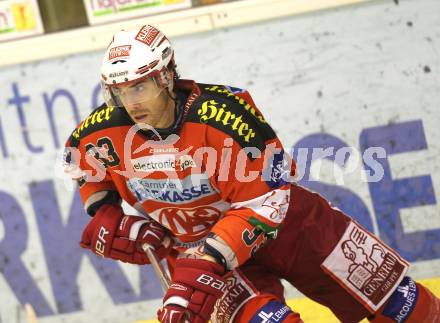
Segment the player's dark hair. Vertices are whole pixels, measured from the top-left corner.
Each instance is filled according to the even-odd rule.
[[[179,78],[180,80],[180,75],[177,70],[177,66],[174,60],[174,59],[175,58],[171,59],[167,66],[167,69],[172,72],[173,72],[173,79],[175,83]]]

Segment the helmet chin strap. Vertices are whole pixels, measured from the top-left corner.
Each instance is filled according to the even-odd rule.
[[[172,91],[171,92],[168,86],[166,89],[167,94],[170,99],[174,101],[175,108],[177,107],[178,103],[177,95]]]
[[[168,84],[165,89],[167,93],[169,99],[173,100],[174,104],[174,111],[176,111],[178,105],[178,101],[176,93],[172,90],[170,88],[172,87],[174,90],[175,81],[172,75],[174,73],[170,71],[168,72],[171,73],[167,76],[171,79],[168,82]]]

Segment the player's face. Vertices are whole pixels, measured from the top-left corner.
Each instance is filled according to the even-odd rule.
[[[174,120],[174,106],[173,102],[168,95],[166,91],[158,86],[153,78],[149,78],[144,80],[116,87],[112,87],[112,93],[122,104],[134,122],[139,123],[148,124],[156,128],[165,128],[171,126]]]

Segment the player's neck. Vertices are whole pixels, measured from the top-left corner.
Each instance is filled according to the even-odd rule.
[[[175,121],[176,115],[177,104],[177,100],[173,99],[170,95],[167,95],[167,98],[165,104],[165,109],[166,113],[164,115],[163,122],[161,122],[161,124],[157,126],[157,128],[166,129],[172,127]]]

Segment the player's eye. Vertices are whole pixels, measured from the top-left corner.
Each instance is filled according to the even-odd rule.
[[[118,88],[113,88],[112,90],[113,94],[117,96],[121,95],[121,90]]]
[[[139,93],[140,92],[144,91],[145,89],[145,87],[143,83],[140,83],[136,85],[135,88],[135,92]]]

